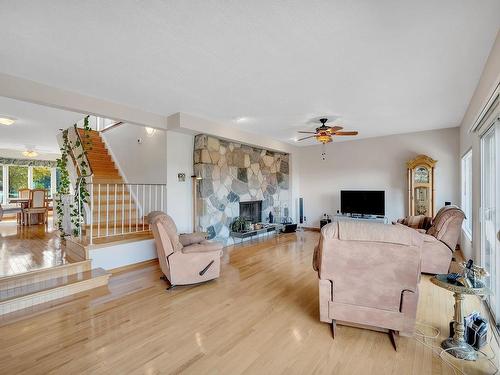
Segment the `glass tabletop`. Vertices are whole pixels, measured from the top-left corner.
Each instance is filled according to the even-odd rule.
[[[431,278],[431,282],[432,282],[436,285],[455,292],[466,294],[484,295],[491,294],[491,292],[487,286],[481,280],[475,279],[469,279],[471,286],[462,286],[459,282],[448,279],[448,274],[438,274]]]

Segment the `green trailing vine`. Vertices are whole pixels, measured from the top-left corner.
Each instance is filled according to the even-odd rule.
[[[63,218],[64,212],[62,198],[64,195],[68,195],[70,192],[70,182],[68,170],[67,166],[68,160],[68,156],[70,151],[69,147],[68,134],[68,130],[65,130],[62,132],[63,144],[60,148],[61,154],[61,158],[56,160],[60,178],[59,183],[57,187],[57,195],[55,198],[55,207],[57,215],[57,219],[56,226],[60,233],[61,237],[65,237],[66,233],[64,232],[63,223]]]
[[[70,182],[68,170],[68,161],[71,153],[77,150],[82,150],[79,154],[74,156],[74,162],[78,164],[80,175],[79,183],[76,187],[75,194],[77,198],[75,203],[69,205],[70,209],[70,220],[72,224],[72,235],[78,236],[81,226],[84,222],[85,204],[90,204],[90,194],[87,188],[86,182],[86,178],[91,176],[90,167],[87,162],[87,150],[92,150],[92,143],[90,134],[91,128],[89,122],[89,116],[84,117],[83,131],[83,137],[77,137],[75,144],[70,141],[68,135],[68,130],[64,130],[62,134],[63,144],[61,148],[61,158],[57,160],[58,167],[60,171],[60,182],[58,188],[58,196],[56,200],[56,211],[58,216],[57,227],[61,234],[61,236],[65,236],[63,225],[63,216],[64,212],[63,207],[62,196],[69,194]]]

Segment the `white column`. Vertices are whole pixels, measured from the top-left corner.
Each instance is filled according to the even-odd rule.
[[[57,187],[56,172],[57,168],[56,167],[52,167],[51,170],[51,191],[53,197],[57,192]]]
[[[28,187],[29,189],[33,189],[33,168],[34,167],[30,166],[28,168]]]
[[[8,176],[8,166],[4,165],[2,166],[3,188],[3,200],[1,203],[5,205],[7,204],[8,200],[9,185]]]

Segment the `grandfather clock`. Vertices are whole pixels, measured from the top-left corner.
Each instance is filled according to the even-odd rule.
[[[413,159],[407,162],[408,196],[409,216],[422,215],[432,217],[434,216],[435,208],[435,192],[434,171],[437,161],[425,155],[420,155]]]

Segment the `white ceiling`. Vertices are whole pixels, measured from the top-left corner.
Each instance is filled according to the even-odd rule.
[[[22,0],[0,0],[1,25],[0,42],[0,72],[10,74],[164,115],[185,112],[287,141],[297,136],[296,130],[315,128],[307,121],[322,115],[338,115],[346,130],[360,130],[360,137],[366,137],[458,126],[474,90],[500,25],[500,0],[340,1],[217,1],[213,0],[153,1],[66,1],[37,2]],[[234,119],[242,115],[248,120],[236,123]]]
[[[15,118],[16,122],[10,126],[0,125],[0,156],[22,158],[22,151],[29,149],[37,151],[40,155],[36,159],[54,159],[55,154],[59,154],[59,148],[56,137],[61,128],[67,128],[83,118],[82,114],[42,106],[11,99],[0,97],[0,115],[4,115]]]

